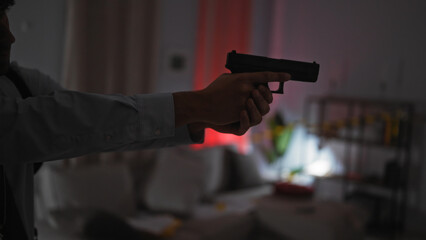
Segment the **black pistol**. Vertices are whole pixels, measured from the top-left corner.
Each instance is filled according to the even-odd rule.
[[[276,59],[246,54],[238,54],[235,50],[228,53],[225,67],[233,73],[254,72],[268,71],[275,72],[285,72],[291,74],[292,77],[291,80],[307,82],[316,82],[318,77],[319,71],[319,65],[315,62],[312,63],[297,61],[281,59]],[[284,88],[284,83],[280,83],[279,88],[270,92],[275,93],[283,94]]]

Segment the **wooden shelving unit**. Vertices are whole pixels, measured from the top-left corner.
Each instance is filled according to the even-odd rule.
[[[347,201],[356,201],[360,199],[371,202],[372,220],[369,224],[376,229],[395,232],[404,230],[406,208],[407,204],[407,184],[411,154],[410,150],[412,125],[414,112],[414,104],[408,102],[377,99],[363,99],[333,96],[315,96],[307,99],[304,108],[304,118],[310,133],[320,137],[322,143],[326,144],[336,140],[344,147],[344,156],[341,160],[344,166],[344,173],[340,176],[334,176],[326,178],[342,182],[343,198]],[[365,175],[371,163],[379,160],[369,158],[367,153],[373,149],[380,149],[393,155],[392,159],[379,159],[384,163],[382,171],[384,175],[371,177]]]

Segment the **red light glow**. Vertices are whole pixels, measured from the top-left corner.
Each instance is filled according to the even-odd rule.
[[[195,77],[194,82],[194,88],[197,90],[205,87],[223,73],[230,72],[225,68],[226,54],[234,49],[238,52],[247,53],[250,49],[251,11],[251,1],[247,0],[199,0],[199,10],[197,36]],[[246,152],[248,147],[249,140],[247,134],[240,137],[228,134],[221,134],[209,129],[206,132],[205,144],[199,145],[194,145],[194,148],[210,147],[217,145],[227,145],[231,144],[236,145],[241,152]]]

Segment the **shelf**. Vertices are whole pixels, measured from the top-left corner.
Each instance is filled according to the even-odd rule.
[[[315,135],[321,139],[320,144],[334,143],[340,143],[336,148],[342,151],[343,155],[341,161],[346,172],[354,166],[357,172],[368,172],[370,166],[383,168],[383,173],[391,174],[396,172],[393,165],[387,165],[390,154],[395,155],[392,160],[404,167],[398,168],[398,183],[384,184],[379,180],[383,178],[368,178],[351,174],[347,172],[341,176],[321,177],[316,179],[338,181],[342,184],[342,200],[349,200],[348,197],[357,195],[366,196],[376,201],[372,209],[377,213],[373,220],[375,224],[388,224],[392,227],[400,227],[404,225],[405,215],[405,210],[407,203],[407,171],[410,167],[412,131],[415,108],[413,103],[408,101],[395,101],[388,99],[373,99],[339,96],[314,96],[308,98],[304,105],[304,120],[308,129],[308,134]],[[380,212],[388,212],[389,216],[384,219]],[[382,201],[389,201],[389,204],[375,204]],[[383,155],[384,161],[375,162],[374,159],[381,159]],[[383,150],[387,153],[378,152],[374,150]],[[370,161],[375,163],[369,165]]]
[[[363,144],[371,146],[387,148],[402,148],[406,147],[406,144],[399,144],[401,145],[396,144],[392,144],[388,145],[380,142],[378,141],[370,140],[355,138],[344,137],[334,136],[321,135],[312,131],[308,131],[308,134],[310,134],[323,138],[328,141],[330,140],[333,141],[338,141],[349,142],[357,144]]]
[[[331,103],[335,103],[348,105],[353,104],[358,105],[362,105],[382,107],[400,107],[404,108],[408,107],[412,108],[412,102],[408,101],[398,101],[382,99],[373,99],[353,97],[337,96],[333,96],[329,95],[331,96],[312,96],[308,98],[308,102],[320,102],[329,104]]]

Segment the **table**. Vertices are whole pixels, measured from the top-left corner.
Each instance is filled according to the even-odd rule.
[[[352,240],[363,239],[364,235],[364,226],[368,216],[366,212],[356,207],[346,203],[327,201],[321,201],[310,198],[299,198],[271,195],[258,200],[255,210],[255,216],[260,228],[259,233],[261,235],[267,232],[271,232],[280,239],[308,240],[310,239],[333,240]]]

